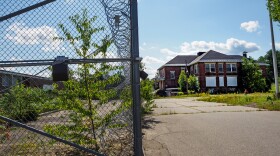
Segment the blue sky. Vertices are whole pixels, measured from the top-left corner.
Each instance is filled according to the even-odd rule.
[[[153,77],[156,72],[156,69],[177,55],[182,55],[195,54],[199,51],[207,51],[211,49],[227,54],[240,54],[244,51],[248,51],[250,56],[257,59],[260,56],[264,55],[271,47],[271,41],[269,25],[269,19],[268,12],[266,8],[266,0],[171,0],[138,0],[139,16],[140,55],[143,57],[143,61],[146,65],[146,71]],[[280,49],[280,28],[276,22],[274,25],[276,44],[278,49]]]
[[[152,79],[155,75],[158,68],[177,55],[184,55],[195,54],[199,51],[207,51],[211,49],[227,54],[240,54],[244,51],[250,52],[248,55],[256,59],[260,56],[264,55],[271,47],[271,42],[268,12],[266,8],[266,0],[138,0],[140,53],[146,66],[146,70]],[[0,32],[0,51],[5,54],[0,56],[1,59],[8,60],[33,59],[43,59],[54,58],[59,55],[74,55],[70,53],[71,49],[67,44],[57,41],[53,41],[53,37],[62,35],[58,27],[58,23],[63,23],[69,26],[68,17],[80,11],[84,8],[94,8],[99,5],[98,1],[86,0],[58,0],[58,1],[7,21],[1,23]],[[1,0],[0,5],[0,12],[1,16],[21,8],[34,4],[42,0],[36,0],[32,1],[28,0]],[[277,48],[280,49],[280,27],[275,22],[275,36]],[[98,9],[89,9],[91,15],[99,15],[103,21],[105,17],[99,14],[104,11],[102,7]]]

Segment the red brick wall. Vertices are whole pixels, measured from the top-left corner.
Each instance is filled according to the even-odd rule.
[[[195,74],[198,78],[200,86],[201,91],[203,92],[207,91],[206,84],[206,76],[216,76],[216,79],[217,89],[222,89],[227,90],[227,76],[230,75],[237,75],[237,84],[238,84],[237,88],[240,89],[242,88],[242,81],[241,62],[237,63],[237,73],[227,73],[226,68],[226,64],[224,61],[223,66],[223,73],[219,73],[218,63],[214,63],[216,64],[216,73],[205,73],[205,64],[203,63],[198,63],[198,72],[199,73]],[[165,84],[166,88],[177,88],[179,87],[178,83],[178,79],[181,71],[181,67],[164,67],[165,73]],[[222,87],[219,86],[219,77],[222,76],[224,77],[224,86]],[[260,67],[263,71],[263,75],[265,76],[267,75],[266,66],[260,66]],[[170,71],[175,71],[175,79],[173,80],[170,79]],[[189,70],[190,74],[194,74],[194,70],[191,73],[190,71],[190,67],[188,67],[188,72]],[[194,65],[191,66],[193,66],[193,70],[194,69]]]
[[[227,83],[227,75],[237,75],[237,81],[238,87],[236,88],[240,88],[242,87],[241,72],[241,63],[237,63],[237,73],[227,73],[226,68],[226,63],[223,63],[223,73],[219,73],[219,71],[218,64],[220,63],[215,63],[216,71],[215,73],[205,73],[205,64],[203,63],[199,63],[198,66],[199,70],[199,74],[196,75],[199,77],[200,88],[202,92],[203,92],[207,91],[206,82],[206,76],[216,76],[216,85],[218,86],[214,88],[219,89],[225,89],[226,91]],[[224,87],[219,87],[219,76],[223,76],[224,78]]]
[[[165,71],[165,84],[166,88],[177,88],[179,87],[178,82],[179,76],[181,72],[181,67],[164,67]],[[172,79],[171,81],[170,76],[170,71],[175,71],[175,79]]]

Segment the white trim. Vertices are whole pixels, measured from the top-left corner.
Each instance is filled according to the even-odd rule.
[[[196,62],[192,62],[189,64],[188,65],[188,66],[192,65],[196,63],[197,63],[201,62],[200,63],[207,62],[211,63],[210,62],[212,63],[213,61],[215,63],[216,62],[220,63],[218,62],[226,62],[231,63],[229,62],[235,63],[242,62],[242,60],[238,59],[224,59],[220,60],[218,59],[215,59],[211,60],[200,60]]]
[[[186,67],[188,65],[186,64],[165,64],[164,67],[175,66],[182,66]]]
[[[257,63],[258,65],[269,66],[269,64],[263,63]]]

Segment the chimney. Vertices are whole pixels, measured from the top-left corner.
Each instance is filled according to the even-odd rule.
[[[247,53],[249,52],[244,51],[243,53],[243,57],[247,58]]]
[[[198,51],[197,56],[200,56],[206,52],[199,52]]]

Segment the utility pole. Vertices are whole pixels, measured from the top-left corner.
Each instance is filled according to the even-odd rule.
[[[275,83],[276,91],[275,95],[277,96],[275,96],[278,100],[279,96],[279,92],[278,77],[278,73],[277,60],[275,46],[274,36],[273,23],[271,16],[270,9],[269,10],[270,26],[271,33],[272,47],[272,53],[273,61],[274,75]]]

